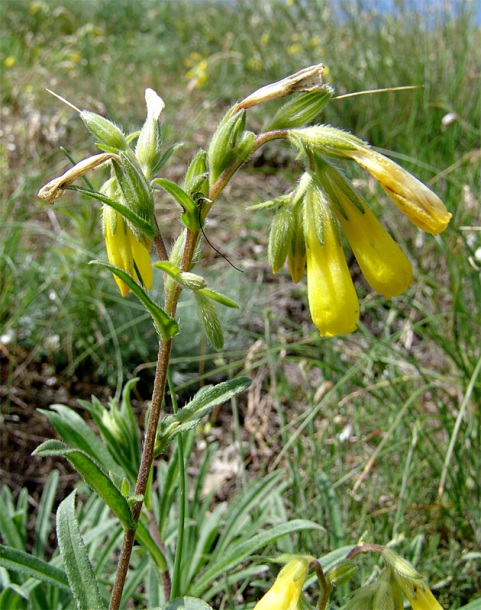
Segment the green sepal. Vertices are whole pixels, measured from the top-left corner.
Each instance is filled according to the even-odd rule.
[[[284,129],[301,127],[314,120],[329,101],[334,92],[333,88],[326,84],[322,91],[314,91],[301,94],[282,105],[271,120],[264,127],[262,131],[270,131],[278,129]]]
[[[310,188],[306,191],[303,209],[302,219],[304,235],[309,235],[308,227],[313,226],[317,239],[322,246],[324,242],[324,232],[325,214],[332,214],[333,218],[333,223],[337,224],[334,214],[330,211],[324,192],[316,183],[313,183]]]
[[[246,117],[245,109],[240,112],[233,113],[233,109],[230,109],[223,118],[213,135],[208,150],[208,156],[209,178],[210,186],[213,186],[223,172],[237,156],[237,146],[244,133]]]
[[[218,303],[230,308],[239,308],[239,306],[236,302],[222,294],[215,291],[209,288],[203,288],[197,292],[199,292],[204,296]]]
[[[135,211],[136,214],[153,225],[154,223],[154,206],[152,190],[144,175],[142,168],[133,153],[120,152],[121,165],[113,158],[112,163],[120,191],[127,207]]]
[[[170,180],[161,178],[156,178],[152,183],[157,184],[174,197],[177,202],[182,207],[183,211],[181,218],[184,225],[192,231],[196,231],[200,229],[199,211],[196,202],[181,188],[174,182]]]
[[[178,150],[185,145],[181,142],[176,142],[168,147],[165,151],[159,158],[157,162],[153,165],[152,170],[152,175],[154,175],[162,169],[170,159]]]
[[[254,210],[254,211],[274,208],[278,208],[291,200],[291,195],[282,195],[270,200],[269,200],[256,204],[251,205],[246,208],[248,211]]]
[[[48,440],[40,445],[32,454],[41,457],[61,456],[65,457],[79,473],[85,481],[104,501],[119,520],[125,530],[134,530],[136,526],[128,503],[126,499],[105,471],[88,455],[83,451],[71,447],[57,440]]]
[[[108,205],[114,209],[124,217],[134,229],[135,228],[150,239],[153,239],[157,233],[155,226],[152,222],[140,216],[133,210],[123,203],[112,199],[96,191],[75,185],[71,185],[64,188],[67,190],[73,190],[100,201],[103,203]]]
[[[343,585],[347,583],[356,573],[358,568],[355,562],[351,560],[344,560],[334,566],[329,570],[325,576],[330,583],[334,586],[338,587]]]
[[[170,415],[160,422],[158,430],[154,454],[157,456],[165,451],[176,435],[187,431],[197,426],[203,417],[211,413],[215,407],[225,403],[238,394],[247,390],[252,383],[250,379],[246,377],[239,377],[234,379],[223,382],[214,386],[206,386],[199,391],[194,398],[175,414]]]
[[[207,152],[201,148],[193,157],[186,172],[184,180],[184,190],[192,196],[196,193],[200,193],[207,198],[209,187],[208,183]]]
[[[127,272],[115,266],[103,261],[91,261],[90,264],[95,264],[104,267],[119,277],[131,290],[139,299],[150,314],[153,320],[154,325],[158,333],[164,340],[168,340],[178,333],[178,323],[172,318],[158,305],[150,298],[142,286],[135,281]]]
[[[283,266],[293,239],[295,234],[296,226],[296,219],[294,210],[292,206],[288,204],[281,207],[273,218],[270,231],[268,249],[268,257],[269,263],[272,267],[274,273],[277,273]]]
[[[87,553],[86,547],[81,535],[79,526],[75,511],[75,499],[76,491],[73,491],[67,498],[62,501],[57,510],[57,537],[71,591],[77,605],[77,610],[103,610],[105,606],[100,593],[96,577]]]
[[[197,306],[202,323],[204,331],[211,345],[217,350],[222,349],[224,342],[223,332],[221,323],[214,305],[208,297],[204,295],[202,290],[197,290],[194,294]]]
[[[108,152],[116,152],[128,149],[127,140],[121,129],[114,123],[102,116],[90,111],[85,110],[80,112],[80,117],[90,132],[99,140],[98,147]]]
[[[315,179],[319,185],[326,193],[330,201],[334,204],[341,215],[347,220],[350,220],[341,202],[343,200],[349,200],[360,213],[364,214],[365,210],[365,203],[362,197],[353,187],[340,170],[323,156],[313,153],[311,157],[314,167],[315,175]]]

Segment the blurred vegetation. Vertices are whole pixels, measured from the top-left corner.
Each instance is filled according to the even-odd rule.
[[[480,173],[481,157],[481,30],[475,18],[476,1],[458,2],[455,16],[436,3],[418,3],[416,14],[401,0],[390,14],[375,14],[359,2],[340,2],[335,10],[327,0],[216,2],[132,0],[4,0],[0,25],[1,112],[0,169],[0,327],[2,354],[2,386],[14,390],[34,369],[58,388],[73,380],[104,384],[118,394],[123,380],[140,372],[148,383],[157,346],[148,319],[134,300],[120,298],[110,276],[86,264],[93,258],[104,258],[99,211],[90,201],[69,195],[50,208],[35,199],[38,188],[70,164],[60,145],[77,161],[95,150],[75,112],[45,92],[50,88],[76,106],[104,114],[132,131],[140,127],[144,114],[143,90],[152,86],[166,101],[164,139],[186,143],[167,169],[173,179],[180,179],[194,150],[204,145],[227,106],[261,86],[311,64],[323,62],[337,94],[404,85],[424,85],[420,90],[380,93],[331,101],[320,120],[347,129],[387,152],[436,191],[454,215],[445,235],[431,239],[410,226],[362,173],[352,176],[398,241],[404,246],[415,268],[416,281],[407,294],[390,302],[370,293],[354,270],[362,305],[362,326],[354,336],[322,341],[308,321],[304,285],[293,286],[285,273],[273,277],[265,261],[270,218],[244,208],[278,194],[298,176],[296,162],[282,146],[264,150],[231,184],[206,229],[211,242],[245,272],[242,277],[206,245],[202,273],[219,279],[218,288],[245,307],[240,316],[227,319],[230,351],[214,354],[201,341],[192,344],[186,361],[183,350],[174,359],[179,392],[242,368],[253,377],[255,390],[226,440],[237,444],[241,471],[251,462],[260,473],[281,453],[275,465],[285,465],[289,479],[283,499],[289,514],[317,520],[329,530],[329,537],[297,540],[298,551],[317,554],[365,535],[369,541],[392,543],[423,571],[445,608],[456,608],[481,594],[480,546],[481,542],[481,394],[480,367],[481,285]],[[176,210],[159,200],[167,238],[176,233]],[[188,301],[179,310],[188,337],[198,331]],[[254,127],[277,107],[273,103],[251,113]],[[20,408],[10,394],[2,395],[3,415]]]

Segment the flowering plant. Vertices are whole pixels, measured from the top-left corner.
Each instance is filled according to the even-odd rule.
[[[164,147],[162,132],[163,101],[151,88],[146,90],[147,118],[139,133],[126,134],[110,120],[89,111],[78,112],[102,152],[85,159],[42,188],[38,195],[51,204],[67,190],[75,190],[103,204],[103,231],[109,261],[94,261],[111,272],[123,297],[133,292],[151,316],[159,339],[157,366],[142,450],[138,438],[138,428],[128,400],[133,385],[128,383],[122,404],[106,409],[96,400],[83,405],[90,410],[102,437],[102,443],[83,422],[50,417],[66,443],[49,440],[37,449],[37,455],[64,455],[116,516],[124,532],[114,583],[111,590],[96,578],[76,524],[74,493],[61,503],[57,516],[59,543],[65,566],[64,576],[79,608],[102,608],[107,597],[113,610],[125,603],[125,587],[135,541],[152,557],[159,576],[163,608],[205,608],[206,589],[220,576],[240,564],[262,546],[290,532],[321,527],[308,521],[291,521],[265,535],[254,535],[235,553],[217,557],[196,584],[181,580],[190,558],[183,556],[186,507],[183,439],[216,407],[248,388],[250,381],[242,376],[202,390],[185,406],[178,410],[168,365],[174,339],[182,333],[176,313],[181,292],[191,292],[208,338],[215,348],[222,348],[224,337],[216,306],[237,307],[236,303],[210,286],[193,269],[198,260],[204,224],[214,203],[233,176],[261,147],[279,139],[293,146],[304,168],[294,190],[252,207],[272,215],[268,254],[274,273],[287,261],[293,281],[299,282],[307,268],[307,293],[312,320],[322,336],[330,337],[355,331],[360,313],[359,303],[348,268],[341,239],[342,229],[371,288],[388,298],[402,294],[412,282],[412,268],[406,256],[389,235],[337,165],[342,161],[354,162],[368,171],[414,224],[433,235],[445,230],[451,216],[437,196],[413,176],[354,136],[331,126],[311,125],[335,92],[322,78],[324,66],[318,64],[258,90],[230,108],[215,131],[208,146],[194,156],[180,185],[159,174],[177,147]],[[325,574],[320,562],[309,556],[289,557],[272,588],[255,607],[289,609],[308,606],[301,593],[311,567],[315,568],[319,584],[318,608],[325,608],[332,588],[349,580],[353,573],[352,558],[359,550],[350,549],[348,556]],[[426,608],[431,594],[418,575],[387,551],[381,551],[387,566],[376,586],[357,593],[364,600],[370,596],[378,608],[402,608],[402,591],[415,608]],[[165,549],[165,512],[156,509],[166,496],[156,498],[152,475],[155,458],[169,453],[179,478],[179,526],[176,552],[172,558]],[[155,198],[160,190],[178,206],[181,232],[169,252],[155,211]],[[293,95],[258,134],[247,128],[247,112],[252,106]],[[97,167],[108,168],[109,176],[99,191],[77,185],[75,181]],[[164,280],[163,303],[155,301],[150,292],[156,269],[162,272]],[[162,406],[169,386],[175,413],[166,416]],[[152,263],[151,248],[155,248],[158,261]],[[354,597],[350,607],[360,607]]]

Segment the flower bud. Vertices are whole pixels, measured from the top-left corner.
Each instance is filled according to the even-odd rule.
[[[135,153],[139,161],[145,176],[148,179],[158,171],[160,163],[162,159],[162,135],[160,117],[162,111],[165,105],[162,99],[151,89],[146,89],[145,96],[147,107],[147,118],[140,132],[135,149]]]
[[[126,150],[128,146],[125,136],[119,127],[109,120],[95,113],[85,110],[80,112],[80,116],[87,128],[98,140],[99,148],[111,152],[117,152],[120,150]]]

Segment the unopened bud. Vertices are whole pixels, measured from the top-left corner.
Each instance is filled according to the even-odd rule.
[[[162,99],[151,89],[146,89],[145,96],[147,107],[147,118],[140,132],[137,142],[135,152],[145,175],[148,179],[158,171],[159,165],[162,158],[162,138],[160,118],[161,113],[165,105]]]
[[[98,140],[99,147],[111,152],[116,152],[127,149],[128,145],[125,136],[119,127],[109,120],[95,113],[85,110],[80,112],[80,116],[87,128]]]

